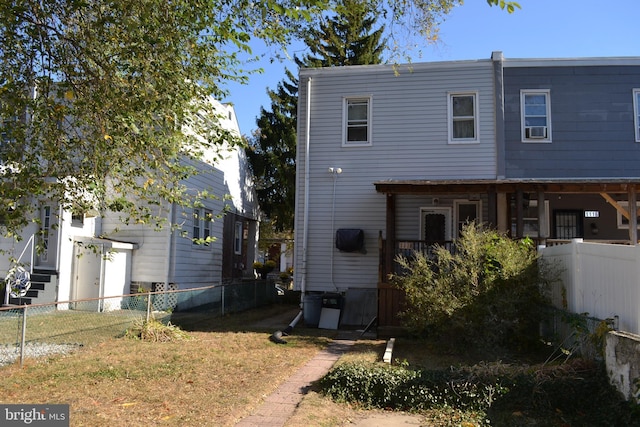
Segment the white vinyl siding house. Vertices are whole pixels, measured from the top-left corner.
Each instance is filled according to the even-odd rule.
[[[258,222],[258,209],[246,158],[241,148],[232,146],[221,149],[217,156],[210,153],[210,158],[215,160],[214,165],[201,161],[190,161],[188,165],[198,169],[198,173],[188,178],[184,183],[189,190],[205,189],[218,197],[202,200],[197,208],[184,209],[176,205],[169,205],[161,207],[168,221],[174,224],[182,224],[181,229],[173,231],[166,227],[159,231],[147,226],[133,226],[123,227],[115,217],[105,225],[105,231],[111,232],[118,229],[113,235],[118,239],[136,243],[139,248],[133,251],[132,282],[145,284],[145,288],[154,283],[174,284],[177,288],[188,288],[217,284],[223,281],[223,244],[235,249],[237,241],[224,242],[224,214],[228,211],[251,222]],[[252,273],[251,266],[257,251],[257,225],[251,228],[252,234],[247,236],[247,256],[249,260],[245,267],[247,274]],[[225,110],[223,126],[239,135],[239,129],[231,106],[224,106],[216,102],[217,108]],[[212,242],[205,245],[198,239],[214,238]]]
[[[403,66],[381,65],[304,69],[300,71],[296,189],[294,286],[306,292],[372,292],[375,305],[379,260],[378,237],[386,228],[386,195],[377,192],[373,182],[385,180],[420,179],[496,179],[496,169],[493,64],[490,60],[414,64]],[[339,229],[358,229],[364,231],[364,251],[348,252],[336,250],[336,234]],[[422,200],[398,213],[412,219],[398,231],[407,239],[419,239]],[[343,315],[355,321],[363,320],[367,315],[354,315],[353,310],[346,306]],[[347,139],[349,126],[353,127],[353,141]],[[453,115],[451,99],[459,106]],[[453,225],[453,200],[450,200],[451,221]]]
[[[198,206],[196,217],[193,209],[167,203],[148,203],[151,214],[166,220],[161,228],[148,224],[124,224],[117,212],[97,212],[83,216],[61,208],[55,200],[43,203],[34,215],[37,220],[23,230],[22,239],[0,238],[0,248],[8,254],[0,258],[0,273],[5,274],[12,265],[10,256],[18,257],[23,251],[27,254],[31,251],[30,242],[42,235],[47,249],[38,256],[34,254],[34,267],[44,269],[57,279],[44,299],[39,296],[32,303],[44,303],[82,298],[127,294],[140,288],[147,290],[185,289],[218,284],[229,277],[224,275],[225,265],[233,265],[233,279],[245,275],[253,277],[251,266],[257,254],[259,209],[246,157],[243,148],[230,144],[217,152],[204,153],[208,159],[216,159],[213,163],[190,159],[189,164],[199,172],[183,181],[188,191],[205,190],[218,197],[206,199]],[[233,221],[231,227],[231,238],[225,239],[225,214],[244,226],[240,250],[233,259],[225,260],[225,247],[238,248],[237,242],[233,240]],[[213,107],[221,113],[221,127],[240,136],[233,106],[221,104],[212,99]],[[107,250],[113,250],[118,263],[110,263],[107,270],[101,264],[107,257],[99,257]],[[194,234],[203,239],[210,236],[215,240],[209,244],[193,244]],[[91,244],[101,251],[96,254],[83,248]],[[170,224],[180,224],[180,229],[173,230]]]

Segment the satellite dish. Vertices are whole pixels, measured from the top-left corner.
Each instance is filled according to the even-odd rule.
[[[9,270],[9,271],[5,279],[5,283],[9,288],[11,297],[17,298],[24,297],[27,293],[30,288],[31,284],[30,279],[30,273],[20,266],[18,266]]]

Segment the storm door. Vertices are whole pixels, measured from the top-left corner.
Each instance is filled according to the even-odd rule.
[[[554,222],[553,226],[554,234],[553,238],[558,239],[565,239],[582,238],[584,237],[583,222],[582,220],[583,214],[581,210],[554,210]]]
[[[448,208],[425,208],[421,210],[421,239],[425,241],[428,244],[439,243],[451,240],[451,210]]]

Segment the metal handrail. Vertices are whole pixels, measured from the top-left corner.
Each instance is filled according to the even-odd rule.
[[[20,255],[15,262],[16,266],[20,265],[21,260],[25,253],[30,244],[31,246],[31,259],[30,263],[29,270],[30,275],[33,274],[34,262],[35,250],[34,246],[35,234],[32,234],[26,244]],[[3,301],[4,305],[8,305],[11,290],[8,282],[5,287],[5,295]]]

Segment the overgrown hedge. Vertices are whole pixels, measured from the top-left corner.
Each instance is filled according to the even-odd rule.
[[[539,343],[539,326],[545,315],[548,302],[548,285],[558,278],[557,272],[538,258],[535,246],[530,239],[515,241],[496,231],[471,223],[465,226],[452,251],[444,247],[437,247],[429,256],[419,251],[396,258],[402,269],[402,273],[393,275],[391,280],[406,293],[406,308],[400,314],[405,325],[416,335],[443,338],[442,343],[452,348],[493,350],[506,349],[518,351],[529,350]]]
[[[562,420],[570,425],[593,426],[640,426],[640,413],[634,413],[631,405],[624,401],[608,382],[603,367],[591,362],[577,360],[561,365],[538,368],[518,367],[502,364],[485,364],[442,370],[409,369],[405,367],[361,362],[339,364],[319,381],[322,393],[336,401],[354,403],[364,407],[410,411],[419,411],[442,408],[484,412],[488,419],[500,419],[502,423],[516,414],[530,414],[538,420]]]

